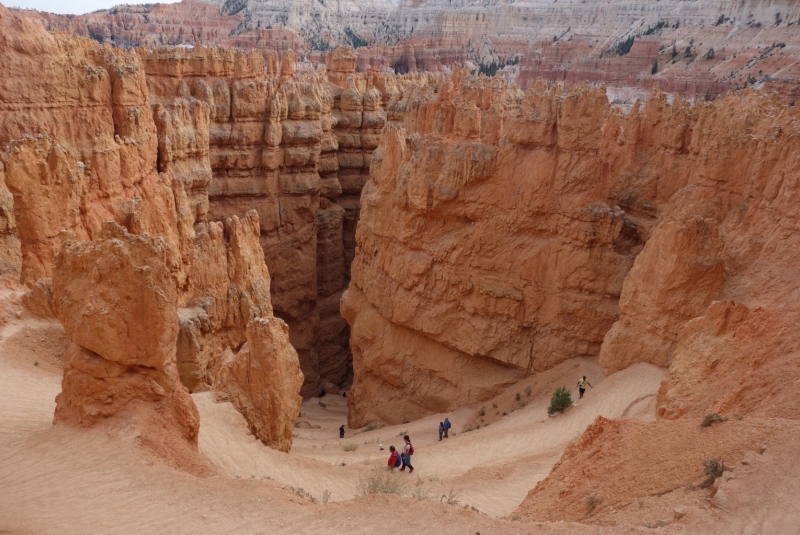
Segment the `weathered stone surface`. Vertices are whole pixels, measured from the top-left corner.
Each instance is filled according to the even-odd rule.
[[[110,426],[137,430],[141,442],[183,466],[194,463],[201,473],[208,468],[196,456],[198,422],[196,409],[178,376],[197,389],[210,388],[225,348],[240,348],[246,341],[246,325],[257,319],[273,320],[269,275],[260,241],[262,223],[253,209],[208,222],[212,117],[242,109],[257,110],[263,103],[246,86],[232,96],[218,84],[193,79],[197,98],[182,80],[178,80],[172,98],[157,97],[149,90],[139,54],[115,49],[87,40],[49,35],[40,27],[0,6],[0,55],[3,78],[0,89],[0,270],[22,280],[32,289],[20,299],[34,315],[56,314],[73,344],[65,358],[63,389],[57,400],[56,420],[86,426],[104,422]],[[230,74],[276,68],[269,55],[221,52],[207,68]],[[300,389],[290,380],[281,395]],[[295,418],[293,413],[275,417],[281,422]],[[291,433],[281,441],[281,448],[289,448]]]
[[[664,219],[657,226],[625,280],[620,298],[621,317],[606,335],[599,357],[606,374],[618,371],[635,362],[647,361],[662,367],[669,367],[678,337],[678,331],[685,322],[703,313],[708,305],[718,294],[724,282],[724,267],[722,259],[722,243],[715,220],[693,216],[687,219]]]
[[[371,176],[364,189],[351,284],[343,299],[342,310],[352,329],[355,379],[350,402],[352,425],[362,425],[368,417],[408,418],[390,406],[375,415],[375,399],[415,399],[415,414],[445,410],[438,398],[401,378],[407,369],[431,369],[428,357],[407,355],[408,340],[388,349],[389,331],[413,332],[433,344],[528,375],[574,356],[598,356],[608,373],[642,361],[666,367],[675,359],[676,381],[666,380],[660,414],[677,416],[722,406],[761,411],[773,401],[744,401],[740,382],[748,363],[765,359],[775,365],[748,376],[782,392],[773,374],[779,362],[793,362],[789,331],[775,337],[729,349],[741,367],[730,371],[732,393],[706,387],[703,378],[719,365],[710,347],[728,347],[728,336],[687,330],[715,299],[727,299],[757,310],[754,316],[794,318],[794,248],[792,190],[780,177],[795,176],[798,162],[790,156],[796,135],[778,140],[777,132],[797,132],[797,111],[775,97],[751,93],[737,94],[712,104],[691,105],[677,97],[671,102],[657,91],[626,115],[609,105],[601,88],[575,87],[568,93],[538,85],[524,93],[456,72],[446,80],[406,91],[402,103],[404,129],[387,128],[373,157]],[[453,407],[473,399],[476,390],[451,373]],[[690,363],[709,361],[705,370]],[[498,372],[497,385],[507,379]]]
[[[218,399],[231,401],[245,417],[252,433],[268,446],[287,452],[291,446],[295,420],[298,415],[302,399],[298,393],[303,383],[303,378],[297,354],[289,342],[288,327],[284,320],[273,318],[255,318],[247,325],[247,344],[236,354],[228,350],[223,357],[216,385]]]
[[[163,238],[146,235],[133,235],[113,223],[107,223],[97,240],[86,242],[66,237],[60,253],[53,262],[53,293],[56,314],[72,342],[66,354],[62,390],[56,399],[55,420],[89,427],[111,417],[133,419],[142,434],[149,435],[155,432],[152,422],[160,421],[167,431],[160,431],[170,440],[181,439],[196,449],[199,420],[197,410],[186,389],[179,381],[175,360],[175,345],[177,337],[177,287],[167,264],[167,247]],[[159,436],[146,436],[148,440],[160,440]]]
[[[461,63],[481,72],[505,76],[526,88],[539,77],[569,86],[587,81],[614,86],[614,98],[631,102],[657,84],[666,91],[704,98],[751,85],[763,86],[797,99],[799,70],[795,61],[799,42],[795,26],[800,18],[797,3],[787,0],[734,3],[720,0],[687,3],[676,0],[589,3],[583,0],[522,0],[511,3],[478,3],[432,0],[424,2],[346,1],[327,3],[314,0],[250,0],[238,2],[185,0],[171,5],[123,6],[78,17],[63,17],[30,11],[27,15],[41,20],[47,28],[66,31],[113,44],[155,46],[204,43],[264,50],[293,50],[313,63],[325,64],[325,51],[340,45],[358,46],[355,52],[336,58],[329,69],[333,74],[356,65],[361,72],[373,68],[402,73],[444,70]],[[346,80],[331,80],[341,87]]]

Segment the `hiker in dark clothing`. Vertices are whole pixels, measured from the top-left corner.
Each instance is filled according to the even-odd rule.
[[[448,438],[448,433],[451,426],[451,422],[450,424],[448,417],[447,419],[446,417],[443,423],[444,438]]]
[[[439,441],[441,441],[443,436],[444,430],[444,426],[442,422],[440,422],[438,430],[439,436]]]
[[[339,429],[339,433],[340,439],[343,438],[344,438],[345,432],[345,426],[343,425],[341,425]]]

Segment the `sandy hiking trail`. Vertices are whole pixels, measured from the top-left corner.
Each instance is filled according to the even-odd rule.
[[[346,421],[346,399],[334,395],[304,401],[301,420],[319,428],[296,428],[293,449],[288,455],[265,447],[248,432],[243,418],[230,403],[215,403],[213,393],[193,394],[201,415],[199,449],[219,473],[205,479],[175,470],[135,445],[135,437],[102,429],[74,429],[52,423],[55,397],[60,390],[59,358],[67,344],[56,321],[29,319],[11,320],[0,329],[0,533],[366,533],[404,531],[431,533],[526,533],[535,527],[537,533],[605,533],[604,527],[524,522],[499,518],[511,514],[535,483],[546,476],[566,445],[599,415],[614,418],[633,414],[645,420],[654,417],[648,400],[656,393],[664,371],[643,363],[605,379],[597,376],[596,362],[585,360],[565,363],[543,375],[542,379],[574,386],[577,370],[592,369],[594,387],[578,405],[553,419],[546,415],[547,398],[535,396],[523,407],[479,430],[461,431],[475,414],[475,408],[463,408],[447,415],[432,415],[414,422],[362,432],[348,429],[344,439],[338,439],[338,426]],[[415,446],[414,473],[394,473],[408,492],[404,497],[392,495],[356,497],[359,478],[385,465],[389,445],[401,446],[403,433],[409,433]],[[438,442],[437,426],[448,415],[456,431],[448,439]],[[441,495],[455,495],[458,506],[438,502]],[[354,451],[344,451],[347,443],[357,446]]]

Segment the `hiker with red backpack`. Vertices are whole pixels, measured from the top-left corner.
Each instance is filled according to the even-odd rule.
[[[399,468],[402,464],[401,456],[392,444],[389,449],[391,453],[387,464],[388,464],[389,469],[393,471],[395,468]]]
[[[409,469],[409,473],[413,473],[414,469],[411,463],[411,457],[414,453],[414,449],[411,443],[408,435],[404,435],[404,439],[405,443],[403,448],[402,459],[403,467],[399,470],[404,471],[407,466]]]

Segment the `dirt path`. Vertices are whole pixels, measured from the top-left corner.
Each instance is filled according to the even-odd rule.
[[[539,533],[572,533],[578,527],[558,524],[540,526],[495,518],[512,512],[535,482],[545,477],[567,443],[597,416],[619,417],[657,389],[664,371],[641,364],[598,383],[583,402],[563,415],[548,419],[545,410],[547,399],[536,399],[492,426],[461,433],[439,443],[436,428],[444,415],[433,415],[415,422],[363,432],[348,430],[345,440],[338,439],[338,426],[345,422],[346,399],[327,395],[324,409],[317,398],[304,402],[302,420],[319,429],[297,429],[293,450],[289,455],[266,448],[250,436],[241,415],[228,403],[215,403],[211,393],[193,395],[201,414],[200,450],[218,469],[219,475],[201,479],[175,470],[135,448],[132,437],[110,436],[104,429],[81,430],[51,425],[55,396],[60,390],[59,353],[66,344],[57,322],[31,319],[10,321],[0,331],[0,533],[363,533],[411,531],[415,533],[526,533],[535,526]],[[377,446],[401,445],[401,433],[410,433],[415,445],[415,474],[397,473],[407,490],[429,500],[380,496],[354,498],[359,477],[384,464],[388,454]],[[467,408],[448,414],[458,430],[472,418],[474,410]],[[436,497],[454,492],[459,506],[437,503]],[[582,533],[603,533],[603,528],[580,526]],[[564,379],[572,383],[573,367],[563,367]],[[355,452],[344,451],[344,444],[356,444]],[[483,512],[462,509],[466,505]]]

